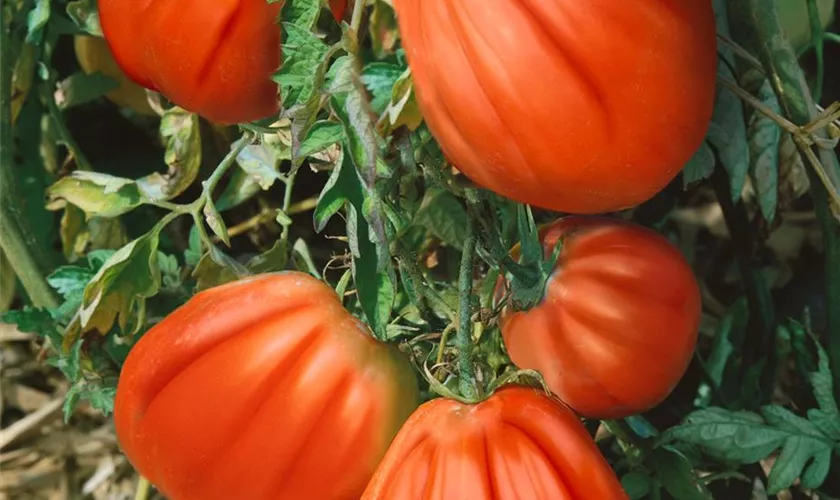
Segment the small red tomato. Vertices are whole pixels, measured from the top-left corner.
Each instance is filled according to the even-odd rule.
[[[538,390],[522,386],[505,386],[482,402],[471,405],[441,398],[427,402],[415,411],[397,435],[363,495],[361,500],[487,500],[498,499],[537,500],[617,500],[628,498],[615,475],[576,415],[555,399]]]
[[[550,254],[559,238],[564,238],[556,269],[547,284],[543,301],[531,310],[517,312],[506,310],[500,319],[504,342],[512,361],[519,367],[540,371],[551,390],[562,400],[582,415],[595,418],[618,418],[648,410],[661,402],[673,389],[684,374],[694,352],[701,314],[701,297],[694,274],[677,248],[657,232],[623,221],[596,217],[566,217],[541,230],[546,255]]]
[[[102,31],[116,60],[124,72],[140,85],[159,92],[177,105],[217,123],[226,124],[252,121],[268,117],[279,110],[278,86],[270,77],[281,65],[279,13],[283,2],[269,3],[265,0],[217,0],[210,2],[198,0],[165,1],[161,0],[98,0],[99,15]]]
[[[131,350],[120,375],[115,404],[115,427],[121,447],[134,467],[171,500],[284,499],[357,500],[397,431],[419,402],[418,387],[411,365],[399,351],[374,339],[367,328],[344,309],[333,289],[306,274],[289,272],[259,276],[210,289],[193,296],[188,302],[147,332]]]
[[[329,5],[332,13],[336,21],[340,22],[344,19],[345,13],[347,6],[348,0],[329,0]]]

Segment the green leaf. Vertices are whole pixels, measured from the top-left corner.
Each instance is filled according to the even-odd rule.
[[[96,0],[74,0],[67,3],[67,11],[68,15],[79,28],[85,32],[95,36],[103,36],[99,20],[98,6]]]
[[[62,81],[58,84],[60,95],[57,99],[58,103],[60,109],[65,109],[92,101],[119,87],[119,83],[115,79],[97,71],[93,73],[77,72]]]
[[[654,450],[652,458],[657,476],[664,487],[676,500],[709,500],[713,498],[707,488],[699,482],[695,474],[693,465],[689,459],[675,448],[668,446],[664,446]]]
[[[0,313],[6,312],[11,306],[17,294],[16,284],[18,279],[13,270],[10,263],[0,248]]]
[[[66,378],[72,382],[80,380],[82,376],[81,351],[84,342],[80,339],[73,343],[66,356],[51,358],[50,362],[64,374]]]
[[[314,123],[307,133],[305,139],[301,142],[298,156],[303,157],[307,157],[322,151],[336,143],[340,142],[344,136],[341,124],[329,121],[319,121]]]
[[[449,191],[439,188],[430,188],[426,192],[420,208],[414,218],[413,223],[424,227],[447,245],[460,250],[466,238],[467,213],[462,203]]]
[[[105,217],[116,217],[132,210],[143,203],[142,195],[137,185],[134,181],[105,174],[89,171],[75,171],[70,175],[60,179],[47,189],[47,194],[50,199],[50,208],[59,208],[61,202],[65,201],[79,208],[89,215]]]
[[[755,190],[762,213],[765,220],[772,223],[775,218],[778,199],[779,158],[779,147],[781,139],[781,128],[770,118],[761,112],[753,110],[749,122],[749,142],[750,160],[749,175]],[[768,80],[762,78],[755,95],[766,107],[776,113],[781,115],[781,110],[773,89]]]
[[[373,118],[365,105],[365,97],[355,90],[347,94],[336,95],[331,98],[331,107],[342,123],[349,151],[353,162],[362,173],[364,178],[369,179],[370,173],[375,172],[378,146]]]
[[[227,231],[227,228],[222,217],[212,200],[208,200],[203,209],[203,214],[206,222],[212,231],[228,246],[230,246],[230,238]]]
[[[294,260],[296,269],[310,274],[319,279],[323,279],[317,267],[305,240],[299,237],[292,246]]]
[[[274,145],[261,142],[262,143],[246,146],[236,158],[237,163],[252,181],[256,182],[262,190],[267,190],[278,180],[283,180],[279,172],[280,163],[285,159],[290,159],[289,149],[284,150]]]
[[[315,26],[322,8],[322,0],[286,0],[282,10],[281,17],[285,22],[304,29],[311,30]]]
[[[282,47],[284,60],[279,70],[273,77],[276,82],[280,84],[284,103],[286,107],[307,102],[319,88],[319,73],[322,78],[324,73],[319,70],[331,52],[329,47],[322,40],[318,38],[307,28],[284,22],[283,27],[286,38]]]
[[[815,337],[814,342],[816,346],[818,357],[818,366],[816,371],[810,374],[810,381],[819,409],[808,409],[808,418],[819,428],[821,432],[840,443],[840,412],[834,394],[833,380],[828,357],[818,340]]]
[[[654,486],[653,483],[653,479],[638,472],[630,472],[621,477],[621,483],[622,487],[631,500],[641,499],[647,496]]]
[[[51,0],[35,0],[35,5],[29,13],[27,17],[27,28],[26,43],[39,44],[42,40],[44,28],[50,18]],[[5,26],[3,29],[7,29]]]
[[[383,135],[387,135],[391,131],[405,125],[410,130],[414,130],[422,123],[423,118],[415,97],[410,70],[406,69],[400,77],[394,84],[391,97],[389,103],[383,111],[383,118],[378,125],[378,129]]]
[[[180,194],[193,183],[197,176],[201,165],[201,152],[200,117],[176,106],[166,110],[161,119],[159,130],[165,146],[164,160],[169,169],[165,175],[155,173],[137,181],[142,191],[148,197],[158,201],[171,199]]]
[[[695,183],[710,177],[714,170],[715,164],[715,160],[714,153],[708,143],[705,140],[700,147],[695,153],[683,169],[683,183],[685,188]]]
[[[718,81],[716,99],[712,118],[706,138],[717,153],[730,178],[732,201],[739,199],[746,181],[750,160],[743,106],[739,98]],[[718,75],[732,82],[736,82],[736,78],[730,67],[734,67],[736,61],[731,49],[723,45],[719,50],[720,56],[717,71]],[[715,0],[715,12],[717,19],[717,30],[720,35],[729,36],[729,24],[726,5],[722,0]]]
[[[195,268],[202,256],[202,243],[199,231],[197,227],[193,225],[189,234],[188,248],[184,252],[184,259],[187,266]]]
[[[7,324],[13,324],[22,332],[35,334],[42,338],[48,339],[55,345],[60,345],[61,341],[61,336],[60,331],[52,315],[47,310],[24,306],[24,308],[19,310],[13,310],[0,314],[0,322]]]
[[[59,268],[46,278],[48,282],[65,300],[54,313],[56,320],[63,323],[68,323],[82,304],[84,289],[96,273],[96,269],[76,266],[64,266]]]
[[[838,445],[810,421],[798,416],[779,406],[764,406],[760,415],[750,412],[734,412],[719,408],[702,409],[689,414],[684,423],[663,432],[663,441],[677,440],[701,446],[704,452],[719,460],[741,464],[755,463],[769,456],[778,449],[782,449],[768,477],[768,493],[773,494],[791,486],[798,477],[806,488],[818,488],[827,477],[833,448]]]
[[[376,113],[381,114],[391,101],[393,87],[397,81],[403,74],[406,68],[393,64],[381,62],[374,62],[365,66],[362,72],[361,80],[371,94],[372,98],[371,102],[371,106]]]
[[[341,152],[341,160],[332,171],[321,192],[313,215],[315,230],[320,233],[329,221],[348,201],[353,200],[361,204],[364,198],[364,188],[359,173],[343,151]]]
[[[720,323],[713,342],[711,351],[706,362],[706,369],[712,381],[719,387],[724,383],[724,372],[731,356],[735,352],[735,347],[732,342],[733,331],[737,332],[736,336],[741,337],[746,328],[749,317],[749,310],[746,299],[742,297],[738,300],[727,310]]]
[[[287,245],[283,241],[278,239],[270,249],[250,259],[246,266],[251,273],[258,274],[280,271],[285,269],[288,256],[287,253]]]
[[[79,311],[82,330],[97,330],[102,333],[108,332],[117,320],[121,328],[125,331],[133,311],[142,310],[144,299],[154,296],[160,288],[161,278],[157,262],[160,233],[164,226],[160,223],[148,233],[132,241],[115,252],[103,265],[85,288],[81,307]],[[66,342],[74,342],[73,336],[68,334]]]
[[[181,270],[177,258],[173,255],[164,254],[163,252],[158,252],[158,266],[160,270],[163,286],[168,289],[174,289],[180,287],[181,283]]]
[[[248,274],[247,270],[240,264],[219,250],[212,246],[209,251],[203,255],[193,271],[192,276],[197,280],[196,291],[200,291],[234,281]]]
[[[87,400],[93,409],[99,411],[102,415],[107,416],[113,412],[116,393],[116,388],[112,385],[108,385],[99,380],[80,380],[72,385],[65,396],[65,401],[63,407],[63,415],[65,423],[69,420],[76,406],[81,402]]]

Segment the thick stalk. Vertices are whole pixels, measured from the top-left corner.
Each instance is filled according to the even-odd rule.
[[[742,344],[743,359],[741,375],[763,357],[769,361],[763,372],[760,384],[762,394],[761,401],[755,400],[753,404],[762,404],[768,401],[772,394],[775,374],[774,345],[776,321],[772,298],[768,287],[758,267],[754,262],[755,236],[743,203],[733,203],[730,195],[731,191],[728,175],[721,165],[717,165],[712,182],[734,245],[737,263],[746,295],[750,313],[747,333]]]
[[[14,166],[13,145],[13,132],[11,124],[11,87],[14,64],[12,58],[9,31],[6,17],[7,9],[3,8],[0,12],[0,246],[34,305],[38,307],[55,308],[58,304],[55,293],[46,281],[45,276],[53,267],[54,263],[49,253],[49,245],[41,240],[29,229],[31,225],[27,223],[26,216],[15,202],[15,192],[16,182],[12,170]]]
[[[818,112],[796,55],[784,36],[778,17],[775,0],[740,0],[733,2],[732,8],[739,10],[739,18],[744,20],[752,45],[750,49],[756,52],[765,69],[784,114],[795,124],[804,126],[813,120]],[[829,207],[829,193],[812,168],[806,167],[810,181],[815,210],[823,235],[825,254],[826,284],[827,340],[830,362],[833,369],[835,390],[840,394],[840,225]],[[817,148],[818,157],[828,177],[835,181],[840,179],[840,165],[835,151],[827,148]],[[807,166],[807,146],[799,142],[798,146]],[[826,131],[818,131],[819,136],[827,137]]]
[[[476,242],[473,219],[468,217],[466,237],[461,258],[459,280],[459,298],[458,327],[456,340],[459,353],[459,365],[460,383],[459,387],[462,397],[469,399],[476,399],[477,391],[472,355],[473,347],[471,332],[471,306],[473,275],[473,260]]]

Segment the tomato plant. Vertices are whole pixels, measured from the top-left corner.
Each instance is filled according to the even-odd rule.
[[[366,327],[344,310],[333,290],[309,275],[292,271],[238,281],[201,292],[146,333],[131,351],[123,366],[115,400],[115,423],[120,445],[134,466],[171,499],[247,498],[256,499],[300,498],[355,499],[361,493],[392,438],[417,403],[417,382],[410,366],[399,352],[373,339]]]
[[[122,498],[130,490],[137,500],[239,498],[614,498],[690,500],[839,497],[840,347],[840,168],[835,149],[840,116],[840,42],[831,0],[184,0],[15,0],[0,8],[0,283],[3,496]],[[56,448],[53,430],[70,436],[75,450]]]
[[[679,2],[644,1],[640,5],[604,0],[590,2],[501,0],[493,3],[398,0],[394,2],[419,104],[428,125],[455,166],[479,184],[516,201],[563,212],[594,213],[624,209],[646,201],[670,182],[701,145],[711,117],[715,91],[716,48],[714,18],[710,0],[690,0]],[[652,103],[657,102],[658,113],[649,112]]]
[[[225,2],[185,4],[155,1],[100,0],[98,4],[102,30],[115,58],[125,73],[142,86],[159,92],[179,106],[219,123],[234,123],[252,121],[268,117],[279,110],[278,87],[270,78],[281,64],[280,31],[276,21],[281,9],[281,3],[268,3],[262,0],[241,0]]]
[[[685,372],[694,352],[701,314],[700,292],[693,273],[678,249],[656,232],[621,221],[598,218],[566,217],[543,229],[543,242],[548,256],[559,240],[562,247],[554,272],[547,282],[543,302],[528,311],[509,310],[502,315],[501,326],[505,344],[513,362],[522,368],[535,369],[542,373],[551,389],[565,402],[585,416],[601,418],[618,418],[645,411],[660,403],[673,389]]]
[[[398,434],[363,495],[361,500],[419,499],[440,500],[456,498],[485,499],[515,498],[533,500],[550,498],[615,500],[628,498],[613,472],[576,416],[558,401],[533,388],[522,386],[505,386],[479,404],[466,404],[443,397],[424,404],[415,411]]]

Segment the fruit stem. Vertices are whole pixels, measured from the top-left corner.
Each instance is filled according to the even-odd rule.
[[[148,480],[143,476],[139,476],[137,487],[135,493],[134,500],[147,500],[150,488],[150,484]]]
[[[473,218],[467,217],[466,235],[461,258],[459,280],[459,298],[458,327],[456,339],[459,355],[459,388],[463,397],[474,400],[477,396],[477,391],[472,357],[473,345],[471,337],[471,305],[473,278],[473,257],[475,252],[476,240]]]
[[[14,189],[17,184],[12,171],[14,167],[13,145],[13,135],[11,119],[12,83],[12,72],[15,65],[11,59],[10,33],[11,29],[7,18],[8,10],[4,8],[0,10],[0,247],[33,303],[37,307],[55,308],[59,305],[56,296],[44,277],[52,266],[51,259],[46,251],[50,245],[40,241],[30,229],[32,224],[27,224],[26,215],[15,202]]]
[[[748,47],[756,52],[765,69],[784,114],[797,125],[807,125],[817,116],[818,111],[795,53],[783,33],[774,0],[738,0],[729,7],[741,10],[740,18],[747,20],[747,28],[753,47]],[[840,225],[829,205],[829,193],[814,168],[807,167],[814,207],[822,232],[825,252],[826,291],[825,297],[827,344],[830,362],[833,369],[835,391],[840,394],[840,325]],[[818,155],[820,162],[830,179],[840,179],[840,163],[834,150],[826,147],[818,147],[815,155],[813,147],[797,140],[797,147],[807,166],[811,165],[807,157]],[[826,130],[819,130],[814,133],[819,137],[827,138]]]

